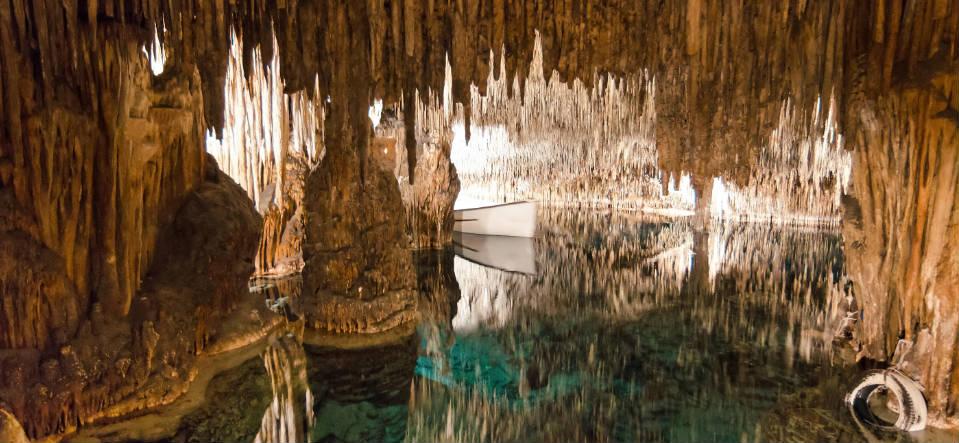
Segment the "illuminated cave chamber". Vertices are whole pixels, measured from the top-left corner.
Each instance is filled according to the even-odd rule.
[[[492,0],[445,2],[345,2],[333,0],[203,2],[142,0],[129,2],[17,0],[0,2],[0,372],[0,399],[31,437],[49,436],[170,403],[189,387],[196,360],[254,342],[284,322],[248,295],[249,276],[301,272],[306,336],[314,338],[409,333],[415,322],[415,280],[409,248],[438,248],[451,242],[451,210],[458,193],[485,200],[533,199],[564,206],[595,206],[735,220],[841,226],[848,273],[861,314],[854,337],[860,357],[899,362],[925,387],[933,421],[945,424],[959,412],[959,323],[959,205],[955,204],[959,179],[959,7],[951,2],[719,2],[504,2]],[[378,125],[372,127],[370,107],[381,100]]]

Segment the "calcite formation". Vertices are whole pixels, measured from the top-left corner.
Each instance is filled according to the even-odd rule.
[[[460,183],[457,171],[452,161],[452,131],[453,115],[446,113],[443,104],[429,93],[424,101],[415,93],[415,109],[409,111],[419,116],[413,132],[409,135],[404,122],[405,116],[401,110],[391,110],[382,117],[376,128],[373,150],[374,155],[384,154],[390,157],[384,163],[396,176],[406,214],[406,229],[414,249],[435,249],[450,245],[452,241],[453,207],[460,190]],[[407,135],[415,137],[415,143],[406,143]],[[415,166],[410,170],[411,160]]]
[[[689,173],[698,195],[708,193],[713,176],[742,188],[776,151],[763,151],[790,132],[801,143],[837,130],[854,163],[844,206],[846,245],[861,316],[863,356],[892,361],[897,350],[925,385],[935,420],[956,416],[959,391],[955,330],[959,261],[956,257],[956,75],[959,58],[959,5],[952,1],[685,1],[458,0],[453,2],[316,0],[201,2],[186,0],[13,0],[0,2],[0,160],[0,238],[21,251],[2,253],[17,265],[0,265],[2,304],[0,342],[19,354],[4,361],[5,396],[31,436],[47,435],[87,421],[128,393],[125,373],[140,383],[152,373],[181,380],[188,347],[164,336],[170,324],[159,301],[177,291],[145,286],[159,274],[160,236],[174,227],[184,201],[210,177],[203,149],[208,128],[220,139],[227,138],[226,85],[242,81],[229,69],[234,34],[245,79],[266,79],[268,66],[278,63],[284,93],[300,94],[274,106],[295,108],[290,117],[315,137],[321,120],[324,157],[305,177],[302,202],[285,207],[282,157],[257,176],[257,208],[276,204],[265,249],[276,251],[297,211],[303,239],[283,247],[303,250],[305,297],[316,297],[330,309],[309,321],[330,330],[365,331],[411,321],[413,278],[396,179],[373,163],[369,106],[380,97],[388,108],[402,101],[409,181],[417,187],[420,158],[440,180],[452,180],[441,154],[434,165],[416,148],[417,94],[443,90],[448,113],[461,103],[464,140],[470,140],[474,112],[473,89],[485,96],[491,78],[508,86],[506,94],[525,95],[539,31],[543,75],[592,87],[608,75],[654,79],[657,161],[665,176]],[[79,346],[58,346],[88,336],[113,337],[108,320],[124,325],[115,335],[130,343],[131,354],[96,358]],[[210,325],[209,312],[232,305],[230,295],[214,294],[207,312],[190,303],[181,322]],[[141,47],[160,40],[167,58],[162,75],[153,77]],[[58,383],[59,376],[76,377],[76,361],[100,361],[114,369],[86,368],[92,384]],[[840,178],[806,173],[795,180],[817,179],[822,196],[834,197],[847,183]],[[215,254],[212,276],[239,275],[243,260]],[[833,116],[808,126],[805,118],[829,97]],[[279,256],[261,252],[261,269],[276,268]],[[203,193],[214,201],[244,192]],[[33,390],[29,396],[9,393],[9,385]],[[209,287],[232,290],[240,284],[211,282]],[[189,341],[196,347],[206,334],[196,333]],[[783,122],[797,126],[787,133],[777,127]],[[263,139],[282,150],[287,142]],[[252,119],[283,114],[249,114]]]
[[[219,344],[251,333],[265,325],[251,322],[246,326],[232,328],[223,320],[241,304],[249,307],[247,281],[253,270],[252,260],[262,223],[241,188],[218,169],[215,161],[206,158],[204,180],[186,199],[167,226],[157,234],[157,247],[152,269],[146,274],[126,316],[113,316],[99,301],[93,303],[89,313],[74,321],[76,330],[64,332],[63,319],[54,314],[25,330],[49,325],[55,333],[44,348],[27,342],[25,348],[2,354],[0,396],[18,417],[23,417],[27,434],[33,438],[72,431],[77,427],[103,418],[122,416],[172,401],[182,393],[195,375],[191,369],[196,357]],[[54,264],[56,255],[27,242],[21,254],[36,254]],[[49,306],[44,309],[62,316],[70,314],[69,300],[62,306]],[[46,261],[29,272],[50,272]],[[60,294],[54,285],[47,290],[48,297]],[[18,241],[19,236],[4,236],[4,241]],[[35,263],[25,259],[20,265]]]
[[[959,413],[959,253],[959,112],[959,64],[929,63],[915,80],[876,100],[864,95],[855,97],[852,106],[859,118],[850,122],[856,165],[853,171],[853,193],[849,199],[843,233],[850,270],[856,281],[856,295],[863,311],[862,328],[863,355],[889,358],[906,364],[910,374],[922,382],[933,418],[942,418]]]
[[[13,203],[26,213],[25,222],[35,241],[62,257],[66,277],[75,285],[77,310],[84,311],[96,300],[113,315],[125,315],[142,278],[148,271],[160,228],[168,222],[188,191],[201,182],[204,160],[202,145],[204,125],[199,75],[193,67],[171,67],[162,77],[153,77],[133,40],[108,39],[106,30],[97,38],[91,35],[81,39],[87,51],[100,53],[99,66],[86,71],[84,89],[96,84],[95,90],[70,89],[67,84],[58,84],[55,94],[53,84],[17,74],[18,64],[25,63],[13,53],[4,62],[7,82],[12,88],[6,89],[6,123],[1,161],[9,168],[2,186],[16,197]],[[15,28],[13,23],[4,24],[6,33]],[[44,97],[43,90],[48,100],[37,102],[34,97]]]
[[[6,442],[13,443],[25,443],[29,442],[21,425],[17,422],[15,417],[6,410],[0,409],[0,439]]]
[[[305,302],[310,308],[305,313],[308,326],[330,333],[371,333],[382,332],[415,320],[415,298],[411,258],[402,215],[404,211],[394,175],[382,170],[369,173],[364,183],[349,176],[356,168],[334,162],[337,155],[351,156],[344,162],[356,162],[355,154],[349,152],[336,154],[330,149],[317,171],[307,179],[304,212],[304,237],[303,250],[305,265],[303,272]]]
[[[474,87],[471,92],[474,128],[467,142],[462,119],[457,120],[454,157],[468,186],[463,193],[469,198],[500,202],[533,200],[552,205],[631,208],[658,207],[667,202],[660,201],[669,180],[659,168],[656,134],[656,81],[641,71],[623,79],[612,76],[598,78],[588,86],[578,79],[566,83],[543,71],[542,38],[537,35],[525,87],[521,89],[518,79],[511,80],[506,76],[503,62],[497,78],[490,74],[485,95]]]
[[[3,208],[0,218],[0,287],[2,291],[0,322],[0,346],[7,349],[16,348],[44,349],[49,345],[63,344],[74,334],[81,319],[80,308],[82,301],[73,282],[66,275],[66,268],[64,259],[38,241],[35,229],[9,192],[0,191],[0,204]]]
[[[224,168],[227,173],[243,187],[265,220],[256,261],[257,274],[288,274],[302,269],[302,204],[304,179],[324,154],[323,137],[324,109],[315,89],[286,94],[278,57],[264,63],[260,46],[252,50],[249,72],[245,71],[242,39],[233,34],[224,88],[226,98],[223,136],[220,140],[211,135],[207,140],[207,149]],[[270,41],[263,44],[272,51],[277,43]]]

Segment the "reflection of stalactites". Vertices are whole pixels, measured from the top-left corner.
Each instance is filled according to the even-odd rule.
[[[263,354],[264,364],[269,375],[273,394],[273,398],[263,417],[260,431],[254,441],[258,443],[272,443],[305,442],[314,424],[313,405],[313,397],[308,385],[306,367],[306,358],[301,344],[293,337],[287,336],[273,343]]]
[[[562,210],[547,210],[540,213],[540,224],[543,234],[536,249],[537,276],[529,276],[488,267],[458,257],[455,261],[455,273],[462,293],[453,322],[454,331],[466,332],[482,327],[493,329],[508,325],[517,313],[526,310],[553,310],[569,302],[582,312],[588,311],[604,318],[620,320],[634,318],[650,309],[672,303],[691,273],[694,259],[694,232],[688,223],[644,223],[635,216],[614,213],[597,216]],[[601,232],[601,240],[598,244],[593,236]],[[563,294],[577,294],[568,300]],[[590,294],[581,299],[578,294]]]
[[[415,254],[417,265],[417,282],[420,289],[418,305],[421,321],[418,327],[423,350],[434,362],[434,369],[440,374],[448,374],[449,366],[446,356],[456,341],[451,322],[456,314],[457,304],[461,298],[461,290],[454,271],[454,253],[449,250],[440,251],[420,251]]]
[[[454,264],[455,274],[460,283],[462,294],[456,306],[456,314],[452,321],[453,330],[460,333],[473,331],[481,327],[498,328],[506,324],[511,317],[513,310],[513,301],[510,295],[513,291],[526,294],[532,278],[524,275],[511,273],[473,263],[456,256]]]
[[[809,361],[822,354],[831,352],[831,341],[848,309],[843,289],[844,279],[834,271],[842,266],[841,246],[835,234],[814,229],[784,228],[743,224],[717,224],[708,234],[708,282],[710,290],[726,291],[732,283],[738,308],[744,312],[754,309],[784,318],[787,325],[786,331],[776,330],[776,322],[767,323],[766,327],[772,329],[756,331],[756,339],[764,345],[779,333],[785,333],[784,357],[788,363],[797,357],[803,361]],[[720,303],[709,312],[693,311],[710,330],[719,330],[727,334],[740,329],[746,324],[756,324],[751,316],[731,315],[733,308]]]

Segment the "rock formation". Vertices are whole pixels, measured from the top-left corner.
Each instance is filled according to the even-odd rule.
[[[252,260],[262,223],[241,189],[219,170],[212,159],[207,159],[204,180],[186,199],[167,226],[159,232],[152,268],[145,276],[126,316],[111,316],[101,302],[94,302],[88,314],[73,320],[75,331],[63,328],[64,319],[48,314],[47,320],[55,333],[45,347],[18,350],[2,359],[3,382],[0,386],[0,396],[11,405],[14,415],[25,418],[27,434],[33,437],[66,432],[105,417],[116,417],[172,401],[184,391],[195,374],[191,369],[196,356],[231,341],[248,342],[267,324],[244,320],[240,326],[223,320],[240,305],[249,306],[247,280],[253,271]],[[30,270],[45,272],[54,255],[26,242],[22,253],[49,260]],[[56,305],[46,307],[46,312],[70,314],[68,300],[64,300],[65,312]],[[22,241],[19,234],[4,236],[5,241]],[[49,286],[48,297],[60,294],[56,286]],[[267,321],[268,311],[262,308],[262,319]],[[25,259],[21,264],[35,263]]]
[[[853,170],[853,192],[848,202],[843,233],[850,270],[856,283],[856,296],[862,309],[862,355],[906,364],[909,374],[923,382],[932,417],[940,419],[959,413],[959,253],[959,112],[959,65],[931,62],[923,66],[915,79],[878,99],[854,96],[850,126],[856,164]]]
[[[265,42],[251,51],[249,71],[244,66],[244,50],[242,40],[234,34],[230,48],[224,91],[226,99],[223,138],[208,137],[207,149],[233,178],[244,188],[264,219],[264,228],[255,262],[258,274],[288,274],[302,269],[302,213],[303,189],[305,178],[323,155],[323,107],[315,89],[286,94],[278,57],[264,62],[262,54],[266,49],[275,50],[275,41]]]
[[[400,216],[404,211],[394,175],[382,170],[368,172],[364,183],[351,176],[359,171],[355,168],[356,156],[351,152],[335,153],[330,143],[328,152],[318,169],[307,178],[304,211],[305,226],[303,250],[305,265],[303,272],[305,303],[311,308],[304,312],[309,327],[330,333],[376,333],[411,324],[416,318],[415,311],[416,303],[412,264],[404,225]],[[353,157],[340,160],[345,163],[337,163],[338,156]]]
[[[0,409],[0,440],[10,443],[27,443],[29,442],[20,424],[16,421],[15,417],[5,410]]]
[[[400,110],[389,110],[376,128],[373,150],[375,156],[383,155],[391,158],[384,159],[384,166],[393,165],[390,169],[396,176],[406,214],[406,231],[411,239],[413,249],[435,249],[450,245],[452,241],[453,207],[459,193],[460,183],[457,171],[451,160],[453,116],[445,113],[444,106],[429,93],[423,102],[417,93],[414,98],[416,108],[408,111],[420,116],[411,135],[403,122],[406,117]],[[408,135],[414,137],[415,141],[412,145],[406,142]],[[410,170],[411,158],[415,169]]]
[[[461,103],[464,139],[470,139],[473,115],[472,85],[482,95],[504,75],[509,94],[524,95],[539,31],[543,74],[591,86],[608,73],[624,79],[642,72],[655,80],[656,141],[659,168],[676,177],[689,172],[700,196],[709,190],[712,176],[742,188],[748,185],[785,115],[814,115],[817,104],[835,98],[835,125],[852,154],[853,170],[845,206],[845,239],[856,296],[862,309],[863,356],[911,365],[927,389],[934,420],[956,417],[959,401],[956,343],[959,208],[957,204],[957,66],[959,62],[959,5],[948,0],[847,2],[842,0],[763,2],[704,0],[662,1],[460,0],[453,2],[315,0],[203,2],[183,0],[0,1],[0,255],[0,346],[16,349],[3,363],[3,395],[31,437],[58,432],[103,415],[117,415],[137,408],[108,408],[156,375],[183,381],[191,350],[203,349],[213,317],[234,304],[246,256],[200,247],[181,260],[206,259],[187,291],[157,263],[175,264],[180,251],[160,239],[172,231],[198,242],[207,234],[224,248],[246,245],[255,216],[233,198],[244,191],[209,188],[228,185],[228,179],[209,172],[203,149],[207,128],[224,139],[227,82],[242,82],[229,71],[232,36],[242,43],[235,56],[247,78],[277,63],[285,93],[301,94],[278,106],[298,106],[293,118],[312,117],[302,134],[322,135],[325,157],[305,177],[302,202],[286,207],[283,160],[261,174],[254,195],[272,194],[275,206],[259,261],[265,270],[302,249],[305,297],[316,297],[318,309],[306,320],[329,331],[381,331],[412,322],[415,301],[408,243],[401,220],[402,200],[395,177],[374,166],[368,110],[375,97],[388,107],[403,102],[407,168],[412,186],[453,189],[442,141],[435,152],[418,148],[416,94],[444,90],[446,113]],[[162,75],[153,76],[140,47],[160,40],[168,57]],[[219,234],[190,214],[240,214],[236,220],[213,218],[237,232]],[[815,175],[826,197],[841,189],[839,178]],[[424,224],[443,222],[444,204],[425,210]],[[794,134],[819,136],[832,130],[817,124],[793,129]],[[283,242],[288,229],[303,229],[302,241]],[[440,183],[420,179],[420,162]],[[153,402],[163,394],[140,388]],[[785,121],[802,127],[806,118]]]

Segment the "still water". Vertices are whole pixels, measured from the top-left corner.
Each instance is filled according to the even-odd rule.
[[[863,368],[840,365],[830,340],[840,318],[843,293],[841,239],[836,232],[757,226],[717,226],[698,231],[687,224],[605,212],[547,211],[541,214],[537,239],[507,242],[458,237],[456,250],[417,255],[421,319],[417,335],[403,342],[366,349],[340,350],[302,343],[291,337],[277,341],[262,355],[216,377],[208,389],[208,403],[185,419],[173,441],[316,441],[320,442],[549,441],[746,442],[757,441],[911,441],[907,435],[863,435],[846,410],[842,398]]]

